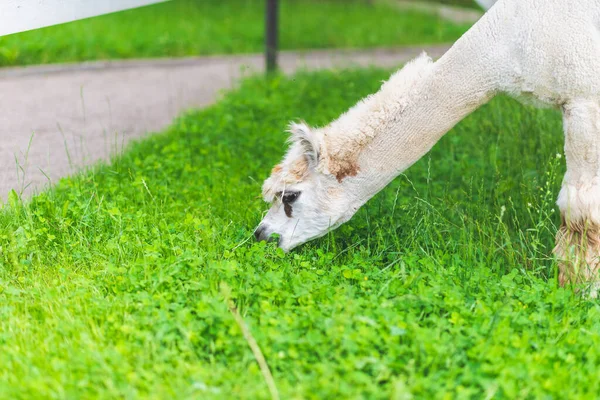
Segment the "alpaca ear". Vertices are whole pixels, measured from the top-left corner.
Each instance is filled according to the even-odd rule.
[[[298,144],[301,148],[310,166],[313,167],[317,165],[319,157],[319,144],[315,134],[305,122],[295,123],[293,122],[289,124],[288,131],[290,134],[289,142],[293,144]]]

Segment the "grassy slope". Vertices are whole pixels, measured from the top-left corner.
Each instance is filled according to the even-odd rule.
[[[0,38],[0,66],[64,62],[118,58],[181,56],[232,53],[262,52],[264,45],[264,12],[263,1],[249,0],[175,0],[165,3]],[[281,5],[281,49],[309,49],[313,48],[393,46],[418,43],[453,42],[469,27],[454,25],[440,20],[436,17],[413,12],[400,11],[391,6],[380,4],[370,7],[362,0],[345,1],[333,0],[282,0]]]
[[[54,191],[43,193],[24,206],[13,195],[11,205],[0,216],[0,396],[7,398],[173,397],[184,398],[268,398],[268,391],[248,346],[223,300],[232,297],[264,352],[283,398],[386,398],[408,392],[423,397],[589,398],[600,392],[600,303],[584,300],[556,286],[556,269],[549,257],[556,218],[553,204],[562,171],[560,117],[554,112],[524,108],[509,99],[497,99],[461,123],[424,158],[365,206],[351,221],[332,234],[285,255],[270,245],[248,240],[265,207],[259,198],[261,181],[283,153],[287,120],[303,117],[313,124],[324,124],[366,94],[375,90],[387,72],[373,71],[327,72],[248,82],[217,105],[179,119],[169,132],[136,144],[114,162],[79,177],[64,179]]]

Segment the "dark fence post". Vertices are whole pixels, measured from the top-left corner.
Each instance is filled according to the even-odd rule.
[[[277,68],[278,35],[278,0],[266,0],[266,38],[265,45],[266,69],[267,73],[274,72]]]

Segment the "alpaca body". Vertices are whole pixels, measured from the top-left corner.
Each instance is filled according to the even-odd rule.
[[[561,261],[561,283],[599,282],[597,258],[600,254],[600,0],[500,0],[435,64],[427,56],[421,56],[390,77],[379,92],[366,98],[326,127],[313,129],[303,124],[291,125],[292,145],[286,156],[263,186],[264,198],[274,204],[257,230],[257,238],[264,239],[275,233],[280,235],[279,244],[285,251],[319,236],[347,221],[364,203],[425,154],[454,125],[498,93],[507,93],[529,103],[560,108],[564,116],[567,171],[558,203],[564,221],[557,238],[556,254]],[[286,192],[295,194],[286,198]]]
[[[497,36],[506,47],[504,54],[504,70],[499,80],[499,89],[529,103],[560,108],[563,113],[567,170],[557,202],[561,213],[562,225],[557,233],[555,253],[560,263],[559,283],[589,286],[591,296],[596,296],[600,280],[600,61],[600,0],[559,1],[555,0],[518,2],[501,0],[490,15],[499,28]]]
[[[578,0],[572,1],[550,0],[530,0],[528,1],[500,1],[488,14],[489,43],[494,43],[499,63],[498,85],[500,90],[524,99],[531,100],[538,105],[561,106],[578,98],[600,98],[600,55],[600,0]],[[489,70],[494,70],[493,66],[489,66]]]

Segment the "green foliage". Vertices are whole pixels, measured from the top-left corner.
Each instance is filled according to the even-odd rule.
[[[65,62],[120,58],[131,58],[262,52],[264,48],[264,0],[173,0],[167,3],[160,4],[8,36],[0,37],[0,66]],[[364,0],[339,1],[293,0],[281,0],[280,45],[282,49],[345,48],[356,48],[444,42],[452,42],[468,29],[467,25],[459,26],[443,21],[436,17],[415,12],[401,11],[391,5],[377,3],[370,7]]]
[[[183,116],[166,132],[133,145],[121,157],[76,177],[63,179],[57,187],[23,204],[14,193],[0,216],[0,395],[5,398],[269,398],[269,394],[255,359],[227,307],[226,298],[233,300],[268,361],[282,398],[588,398],[600,393],[600,305],[558,287],[551,252],[557,214],[553,203],[564,167],[560,153],[562,138],[559,114],[524,107],[509,99],[498,98],[458,125],[423,159],[369,202],[349,223],[327,236],[285,255],[271,244],[253,242],[252,233],[266,207],[259,198],[261,183],[283,152],[287,120],[302,118],[315,125],[325,124],[376,87],[389,73],[378,70],[304,73],[291,78],[251,79],[211,108]]]

